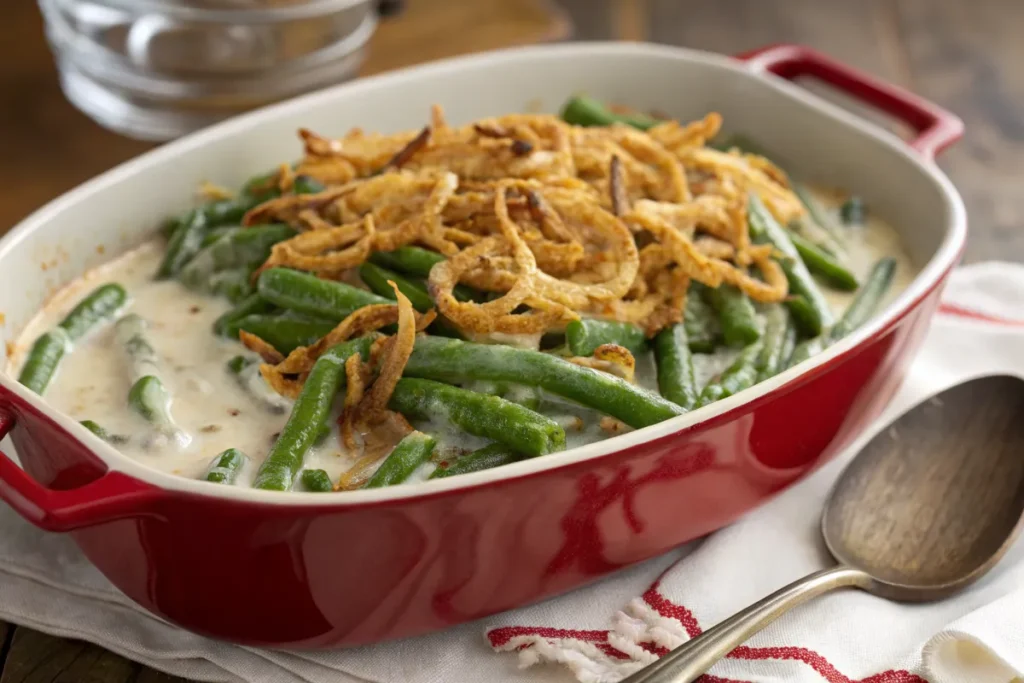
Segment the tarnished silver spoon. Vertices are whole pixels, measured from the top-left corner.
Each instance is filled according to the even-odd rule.
[[[918,405],[875,436],[847,467],[830,493],[822,518],[822,531],[826,545],[839,564],[796,581],[724,621],[625,679],[621,683],[689,683],[708,670],[712,665],[790,609],[828,591],[853,586],[888,599],[911,602],[941,600],[982,577],[1003,556],[1024,525],[1024,381],[1016,377],[990,376],[959,384]]]

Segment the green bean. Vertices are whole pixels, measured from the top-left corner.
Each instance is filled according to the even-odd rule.
[[[257,364],[257,361],[242,355],[235,355],[225,364],[229,372],[236,375],[242,372],[247,367],[253,364]]]
[[[635,357],[647,349],[646,335],[642,329],[633,324],[613,321],[594,319],[581,319],[572,321],[567,324],[565,332],[567,344],[573,355],[580,356],[591,356],[599,346],[606,344],[614,344],[627,348]]]
[[[246,181],[243,186],[240,194],[246,196],[265,197],[272,196],[278,192],[276,185],[276,181],[278,177],[278,169],[261,174],[253,176]]]
[[[489,300],[488,297],[491,293],[477,290],[465,285],[457,284],[452,288],[452,294],[455,299],[460,302],[468,302],[470,301],[483,303]]]
[[[684,324],[690,350],[695,353],[712,353],[717,345],[720,334],[720,330],[717,317],[703,296],[702,290],[708,289],[703,285],[692,281],[690,289],[687,293],[684,314]]]
[[[820,275],[834,288],[846,291],[853,291],[857,289],[859,284],[854,274],[828,254],[811,242],[798,234],[790,231],[789,236],[798,253],[810,272]]]
[[[294,178],[293,185],[293,193],[298,195],[301,194],[315,194],[325,190],[326,186],[317,179],[307,175],[299,175]]]
[[[242,330],[255,335],[267,342],[282,354],[286,356],[299,346],[308,346],[329,333],[336,326],[335,322],[288,311],[284,313],[274,315],[260,314],[248,315],[229,324],[229,330],[234,332],[233,337],[238,338],[238,332]]]
[[[181,224],[171,235],[164,256],[156,274],[156,279],[166,279],[176,276],[181,270],[201,248],[209,226],[205,213],[201,210],[195,209],[190,212],[181,220]]]
[[[173,235],[180,227],[182,223],[180,215],[165,220],[159,227],[159,234],[165,238],[170,239]]]
[[[762,346],[762,342],[758,341],[742,350],[727,370],[710,382],[703,390],[698,398],[697,405],[701,407],[730,396],[756,384],[758,371],[757,362]]]
[[[795,351],[799,336],[798,327],[794,320],[792,319],[784,339],[783,346],[780,355],[780,363],[777,372],[781,372],[785,369],[789,367],[789,360]]]
[[[207,285],[211,294],[225,298],[234,305],[243,301],[255,292],[255,288],[252,282],[252,276],[254,269],[242,267],[215,272],[209,279]]]
[[[127,303],[128,296],[122,285],[115,283],[108,283],[97,288],[75,306],[59,324],[67,333],[70,340],[75,341],[83,336],[98,323],[109,319]]]
[[[131,366],[131,377],[134,382],[148,375],[157,375],[159,371],[157,355],[146,335],[148,324],[145,319],[134,313],[129,313],[118,320],[115,326],[115,336],[117,343],[123,347],[128,356]]]
[[[159,280],[176,276],[200,250],[210,230],[224,225],[240,223],[248,211],[279,193],[275,187],[264,191],[257,192],[245,190],[236,198],[211,201],[191,211],[176,221],[176,225],[169,233],[169,241],[165,255],[156,275]]]
[[[826,347],[827,341],[823,336],[819,336],[802,341],[796,345],[786,364],[787,369],[796,365],[823,351]]]
[[[129,407],[141,416],[162,434],[171,438],[181,445],[187,444],[189,437],[175,425],[170,410],[172,400],[169,392],[158,377],[152,375],[148,375],[141,378],[134,383],[129,391],[128,398]]]
[[[232,223],[237,224],[241,222],[246,213],[260,204],[281,194],[275,182],[279,172],[275,170],[252,177],[243,185],[242,189],[235,198],[215,200],[208,202],[201,207],[211,227]]]
[[[277,308],[258,294],[251,294],[217,319],[212,327],[215,334],[237,339],[238,333],[237,321],[251,315],[260,315],[273,312]]]
[[[533,410],[537,410],[541,402],[540,392],[536,388],[508,382],[497,382],[485,380],[479,380],[463,383],[463,388],[474,392],[496,396],[503,398]]]
[[[819,319],[818,314],[812,305],[802,296],[797,295],[795,296],[791,295],[784,300],[785,305],[789,309],[798,331],[812,329]]]
[[[751,193],[748,214],[750,232],[755,242],[772,244],[784,257],[780,264],[786,275],[791,295],[803,297],[808,306],[799,305],[800,310],[793,310],[807,335],[818,335],[822,329],[830,326],[834,320],[829,304],[817,286],[785,230],[777,222],[758,197]]]
[[[442,254],[415,246],[404,246],[392,251],[373,253],[370,258],[371,263],[393,270],[424,278],[428,277],[433,266],[446,260]]]
[[[229,224],[239,224],[248,210],[259,203],[245,194],[235,199],[221,199],[208,202],[197,209],[203,215],[207,229]]]
[[[364,359],[368,357],[372,336],[366,336],[337,344],[318,358],[304,384],[285,426],[258,471],[252,487],[259,489],[286,491],[290,489],[308,450],[316,440],[327,422],[336,395],[345,385],[344,362],[353,355],[360,354]]]
[[[434,307],[434,303],[425,286],[420,283],[406,278],[392,271],[372,263],[367,262],[361,265],[359,272],[361,279],[373,292],[395,302],[397,298],[387,280],[394,281],[399,290],[408,298],[415,309],[423,313]],[[439,316],[430,326],[427,330],[432,334],[454,338],[463,338],[462,333],[446,319]]]
[[[743,292],[734,286],[727,284],[723,284],[716,288],[705,288],[709,302],[718,314],[719,321],[726,344],[733,347],[744,347],[758,340],[761,335],[760,327],[753,304]]]
[[[290,407],[291,402],[276,392],[268,385],[260,372],[258,362],[244,356],[235,356],[227,362],[227,370],[234,375],[239,386],[256,400],[265,406],[273,413],[282,414]]]
[[[236,226],[224,226],[212,229],[202,238],[201,247],[204,248],[216,242],[223,237],[234,235],[242,231],[243,228]]]
[[[212,228],[227,224],[239,224],[250,210],[269,199],[279,194],[278,188],[272,188],[257,194],[246,192],[240,193],[237,197],[230,199],[215,200],[202,206],[200,210],[204,215],[208,227]]]
[[[170,411],[172,397],[160,378],[157,354],[146,336],[147,322],[136,314],[129,314],[119,319],[115,327],[116,340],[125,350],[131,365],[131,376],[133,383],[128,395],[128,402],[130,407],[156,428],[158,432],[173,439],[181,445],[186,444],[189,438],[174,422]]]
[[[437,479],[471,473],[505,465],[521,460],[522,456],[500,443],[493,443],[480,449],[459,457],[452,463],[444,467],[437,467],[428,479]]]
[[[123,435],[112,434],[102,426],[91,420],[82,420],[80,424],[85,427],[99,438],[111,444],[116,445],[123,444],[128,442],[128,437]]]
[[[540,388],[616,418],[635,428],[645,427],[681,414],[683,409],[653,392],[647,391],[614,376],[576,365],[552,354],[497,344],[481,344],[427,336],[418,339],[405,370],[405,375],[450,382],[477,380],[507,381]]]
[[[468,433],[502,443],[525,455],[536,456],[564,448],[565,438],[564,430],[550,419],[520,405],[497,397],[480,394],[436,381],[406,377],[399,380],[389,402],[391,408],[410,418],[442,420],[460,428]]]
[[[306,469],[301,472],[301,482],[306,491],[313,492],[329,492],[333,491],[333,484],[329,476],[325,470],[321,469]]]
[[[697,398],[697,392],[691,354],[684,324],[680,323],[668,327],[659,332],[654,339],[654,353],[657,366],[657,375],[658,387],[661,395],[687,410],[693,407]]]
[[[541,397],[540,392],[537,388],[513,383],[511,384],[506,384],[500,387],[501,392],[499,395],[506,400],[516,403],[532,410],[538,410],[541,403]]]
[[[836,223],[825,211],[807,188],[800,184],[794,184],[793,190],[807,210],[812,221],[834,240],[841,245],[844,243],[844,237]]]
[[[277,187],[266,187],[276,176],[276,171],[270,173],[253,177],[246,183],[238,197],[234,199],[219,199],[206,202],[196,209],[202,214],[208,226],[212,228],[232,223],[239,223],[247,212],[258,204],[279,194]],[[181,228],[187,220],[188,214],[184,218],[179,216],[168,220],[161,226],[161,233],[166,237],[171,238],[177,230]]]
[[[829,330],[821,335],[804,341],[796,346],[789,360],[787,367],[792,367],[824,350],[862,325],[874,314],[889,288],[895,273],[896,262],[894,258],[888,257],[875,263],[865,283],[857,293],[839,321]]]
[[[19,382],[35,393],[42,395],[53,376],[64,354],[70,349],[71,343],[67,333],[63,328],[58,327],[37,338],[19,375]]]
[[[323,425],[314,440],[313,445],[318,446],[324,442],[331,434],[332,430],[332,427],[329,421]]]
[[[248,460],[247,456],[238,449],[230,448],[217,455],[211,462],[203,477],[205,481],[229,485],[233,484],[238,475]]]
[[[428,333],[437,336],[456,339],[464,339],[462,332],[445,318],[439,315],[430,325],[427,329]],[[390,327],[386,327],[381,330],[389,334]]]
[[[757,381],[762,381],[779,373],[784,368],[793,349],[796,337],[796,328],[791,319],[789,310],[784,305],[771,305],[766,314],[765,332],[761,350],[756,362],[757,372]]]
[[[71,350],[72,342],[82,337],[97,324],[113,316],[128,301],[127,293],[121,285],[114,283],[108,283],[97,288],[79,302],[56,327],[37,338],[19,375],[19,382],[36,393],[42,395],[52,378],[64,355]]]
[[[95,435],[104,440],[108,440],[109,436],[109,432],[104,428],[94,421],[90,420],[83,420],[79,423],[85,427]]]
[[[264,299],[280,307],[333,320],[341,321],[354,311],[367,305],[392,303],[392,301],[367,291],[339,282],[322,279],[310,274],[286,268],[271,268],[261,274],[258,281],[258,292]]]
[[[568,100],[561,113],[561,118],[568,123],[580,126],[607,126],[617,123],[622,123],[641,130],[646,130],[658,124],[659,120],[641,113],[621,114],[613,112],[594,99],[584,96],[575,96]]]
[[[875,263],[864,285],[857,294],[839,321],[829,332],[829,339],[833,342],[837,341],[862,325],[874,314],[891,285],[895,273],[896,263],[895,258],[887,257],[882,259]]]
[[[408,479],[416,469],[429,459],[434,449],[436,443],[433,437],[418,431],[414,431],[404,436],[365,485],[364,488],[378,488],[402,483]]]
[[[413,246],[403,246],[393,251],[373,253],[369,259],[371,263],[396,272],[419,277],[424,279],[428,277],[431,269],[434,265],[445,260],[444,256],[436,252]],[[482,293],[463,285],[456,285],[453,289],[453,296],[459,301],[483,301]]]
[[[843,250],[839,245],[822,231],[817,229],[808,221],[798,218],[791,221],[787,227],[788,233],[798,235],[815,248],[833,259],[838,259]]]
[[[198,252],[180,272],[179,278],[187,287],[199,291],[207,292],[215,290],[214,278],[217,274],[226,271],[252,271],[269,257],[273,245],[295,235],[295,231],[287,225],[279,224],[269,224],[245,229],[222,237]]]
[[[857,196],[850,196],[843,204],[840,209],[840,215],[844,224],[849,225],[863,225],[864,223],[867,210],[863,200]]]
[[[208,283],[210,293],[216,296],[223,297],[233,304],[238,304],[254,294],[255,288],[252,282],[253,269],[237,268],[218,272],[213,274]]]
[[[825,221],[817,210],[817,203],[803,190],[800,198],[812,216],[810,222],[802,217],[797,219],[790,224],[790,228],[797,227],[805,236],[813,232],[818,239],[812,243],[816,249],[834,257],[837,249],[841,250],[844,246],[838,231],[828,229],[835,227],[829,222]],[[736,134],[724,142],[713,146],[723,151],[736,148],[748,154],[754,154],[765,157],[769,156],[761,146],[749,138],[742,135]]]
[[[387,281],[392,280],[398,288],[410,301],[417,311],[425,312],[434,307],[434,303],[424,287],[399,275],[392,271],[369,262],[364,262],[359,269],[359,275],[363,282],[376,294],[392,300],[396,300],[395,293]]]

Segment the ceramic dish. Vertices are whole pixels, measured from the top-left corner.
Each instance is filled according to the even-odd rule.
[[[164,217],[177,211],[204,178],[237,187],[246,172],[271,166],[292,153],[294,130],[302,125],[330,135],[367,122],[384,131],[417,127],[431,103],[441,102],[454,123],[515,111],[553,111],[574,91],[692,120],[713,109],[722,113],[728,128],[762,140],[773,158],[796,174],[855,191],[896,230],[919,273],[909,286],[870,322],[820,355],[728,399],[658,424],[582,447],[465,476],[332,496],[217,487],[152,470],[118,452],[0,372],[0,435],[8,434],[23,468],[0,456],[0,497],[42,529],[69,532],[92,562],[120,589],[149,610],[190,630],[241,643],[311,648],[360,644],[427,632],[535,601],[573,588],[722,527],[798,480],[840,450],[887,403],[926,330],[946,278],[962,252],[967,227],[963,203],[932,157],[962,133],[957,118],[900,89],[888,86],[799,46],[775,46],[738,59],[673,48],[630,44],[582,43],[502,51],[431,64],[326,90],[234,119],[153,151],[82,186],[34,213],[0,242],[0,271],[6,285],[0,294],[1,336],[8,344],[54,291],[110,257],[144,241]],[[814,76],[901,119],[918,132],[909,144],[787,82],[798,76]]]

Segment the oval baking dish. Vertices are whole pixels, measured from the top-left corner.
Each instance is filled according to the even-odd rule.
[[[7,285],[0,294],[0,338],[9,343],[55,289],[150,235],[161,220],[179,209],[204,178],[237,187],[248,170],[270,167],[292,151],[295,128],[308,127],[333,136],[360,124],[384,131],[421,126],[423,113],[438,101],[455,122],[519,111],[552,111],[576,91],[691,120],[712,109],[723,113],[727,128],[750,134],[795,173],[854,190],[896,229],[919,274],[895,300],[855,333],[802,364],[724,400],[658,424],[596,443],[491,470],[405,486],[323,495],[217,487],[159,472],[117,452],[4,373],[0,373],[0,437],[8,433],[24,470],[7,455],[0,457],[0,498],[43,529],[69,532],[91,561],[124,593],[161,617],[196,632],[247,644],[310,648],[346,646],[423,633],[526,604],[573,588],[722,527],[796,481],[836,453],[886,405],[923,336],[943,286],[964,245],[967,221],[961,200],[932,157],[961,135],[960,120],[914,95],[881,83],[799,46],[775,46],[735,59],[695,51],[639,44],[583,43],[501,51],[425,65],[315,93],[229,121],[165,146],[105,174],[41,208],[0,241],[0,271]],[[814,76],[908,123],[918,134],[909,144],[786,81],[801,76]]]

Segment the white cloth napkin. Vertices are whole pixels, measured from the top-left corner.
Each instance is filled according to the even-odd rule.
[[[555,599],[431,635],[357,649],[301,653],[233,646],[186,633],[140,610],[95,571],[67,537],[39,532],[0,504],[0,618],[57,635],[85,639],[166,672],[207,681],[247,681],[251,683],[453,683],[489,681],[614,683],[704,629],[788,582],[831,564],[818,532],[819,513],[829,487],[857,446],[743,520],[703,540],[616,574],[596,584]],[[926,605],[898,605],[853,589],[829,594],[787,614],[712,669],[708,683],[791,681],[817,683],[1007,683],[1024,675],[1024,545],[1019,545],[983,580],[952,600]],[[989,262],[957,270],[947,288],[943,307],[905,384],[865,439],[910,407],[936,392],[971,377],[1002,372],[1024,377],[1024,321],[1024,290],[1024,266]]]

